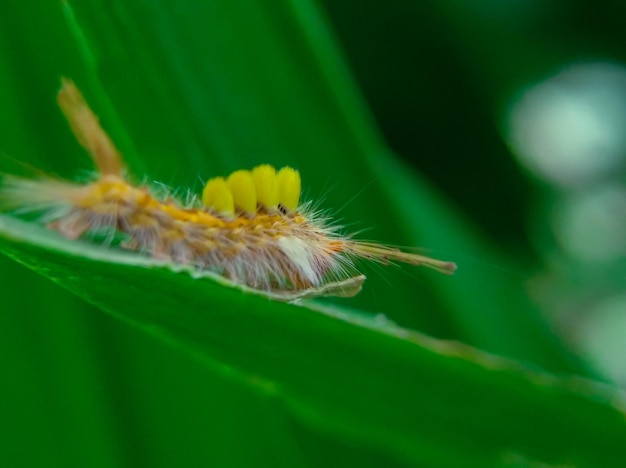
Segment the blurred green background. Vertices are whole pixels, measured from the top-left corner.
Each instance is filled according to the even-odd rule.
[[[334,302],[385,315],[399,324],[441,338],[457,340],[559,373],[572,372],[626,385],[623,333],[626,329],[626,239],[624,174],[626,147],[626,39],[623,28],[626,7],[621,1],[467,2],[452,1],[330,2],[289,1],[251,2],[71,2],[76,22],[61,1],[21,2],[9,0],[0,19],[0,81],[0,148],[4,170],[22,170],[12,159],[67,177],[77,177],[91,167],[67,128],[53,100],[62,74],[78,81],[138,176],[196,190],[205,178],[262,162],[299,167],[309,196],[330,209],[352,230],[367,229],[366,238],[422,247],[435,257],[459,262],[459,274],[450,280],[410,268],[363,268],[369,276],[364,293],[353,300]],[[316,465],[331,458],[337,466],[348,464],[357,448],[324,439],[280,418],[269,400],[233,383],[208,376],[205,368],[185,355],[88,306],[49,281],[3,257],[0,261],[2,309],[0,316],[0,425],[0,458],[10,466],[206,466],[210,461],[227,466],[271,466]],[[372,467],[391,462],[372,458]],[[270,447],[277,437],[281,448]]]

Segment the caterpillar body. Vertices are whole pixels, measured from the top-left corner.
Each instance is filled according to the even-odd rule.
[[[72,81],[63,78],[58,102],[75,136],[94,161],[98,173],[91,182],[80,184],[47,177],[32,180],[5,175],[0,193],[5,207],[34,209],[42,213],[48,227],[73,240],[106,227],[126,237],[121,247],[147,254],[155,258],[214,272],[234,281],[258,290],[293,293],[289,297],[320,295],[355,295],[364,277],[353,276],[355,259],[361,258],[384,263],[395,261],[430,267],[444,273],[453,273],[456,264],[401,251],[384,245],[356,240],[342,234],[310,209],[310,204],[300,202],[300,174],[289,166],[278,170],[268,165],[261,165],[249,170],[236,171],[226,178],[216,177],[206,183],[201,196],[184,203],[171,195],[160,196],[148,187],[131,183],[119,152]]]

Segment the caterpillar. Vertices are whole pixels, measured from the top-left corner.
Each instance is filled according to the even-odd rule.
[[[92,159],[97,170],[92,180],[80,184],[46,176],[33,179],[5,175],[0,192],[4,207],[25,208],[41,212],[47,227],[70,239],[77,239],[101,229],[109,229],[124,237],[121,247],[173,263],[189,265],[198,270],[214,272],[232,281],[258,290],[290,293],[289,297],[325,295],[352,296],[360,290],[364,276],[353,276],[355,259],[364,259],[382,263],[399,262],[426,266],[450,275],[456,268],[456,264],[406,252],[380,244],[356,240],[341,234],[338,229],[313,210],[310,203],[300,203],[301,181],[299,172],[291,167],[276,168],[265,164],[246,170],[238,170],[226,177],[216,177],[207,181],[200,196],[193,196],[184,203],[171,193],[161,195],[146,185],[135,185],[131,181],[120,153],[72,80],[63,78],[57,101],[76,138]]]

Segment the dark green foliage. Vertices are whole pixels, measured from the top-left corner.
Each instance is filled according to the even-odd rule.
[[[363,267],[368,276],[364,292],[353,300],[328,301],[297,306],[274,302],[206,278],[198,280],[130,254],[105,252],[96,246],[62,240],[48,230],[0,217],[0,250],[83,298],[86,303],[2,256],[0,423],[7,436],[0,441],[0,460],[8,466],[431,466],[531,465],[538,462],[611,467],[624,458],[625,415],[613,406],[614,391],[564,374],[595,375],[567,349],[525,294],[511,228],[499,246],[496,223],[488,225],[489,238],[476,227],[486,219],[484,212],[471,221],[384,144],[341,56],[328,20],[311,1],[205,1],[183,0],[107,2],[43,2],[36,10],[10,1],[0,20],[0,103],[0,150],[11,156],[1,163],[4,170],[26,170],[10,158],[73,179],[90,167],[53,102],[61,74],[74,78],[127,158],[132,174],[179,187],[200,187],[199,180],[263,162],[297,167],[303,175],[305,191],[354,230],[369,229],[365,237],[395,244],[424,247],[435,256],[459,262],[459,274],[448,278],[420,269]],[[453,120],[440,163],[431,156],[424,170],[436,180],[472,140],[468,137],[453,145],[464,123]],[[482,163],[485,182],[504,174],[512,181],[504,185],[475,183],[474,192],[528,186],[512,168]],[[466,101],[492,108],[510,83],[495,72],[488,81],[495,90],[489,100]],[[343,12],[329,3],[328,10],[348,52],[352,50]],[[362,52],[349,54],[371,101],[373,97]],[[431,339],[410,330],[466,343],[507,358],[495,358],[461,345]],[[447,76],[448,56],[433,59]],[[431,92],[416,82],[413,99]],[[483,58],[506,67],[502,54]],[[478,120],[485,123],[487,111],[477,109]],[[456,199],[454,187],[438,182]],[[496,199],[501,195],[480,193],[484,199]],[[454,8],[442,10],[452,22]],[[442,11],[423,7],[436,18]]]

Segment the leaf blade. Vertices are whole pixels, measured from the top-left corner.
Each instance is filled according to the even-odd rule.
[[[616,442],[626,434],[625,414],[614,405],[618,394],[580,379],[559,379],[459,345],[437,341],[387,323],[380,323],[349,312],[280,303],[221,284],[213,278],[193,279],[189,274],[135,255],[117,254],[62,239],[52,239],[48,231],[2,216],[0,226],[0,244],[4,252],[46,275],[53,271],[54,280],[115,315],[195,355],[225,376],[283,400],[290,415],[304,424],[338,438],[369,446],[404,463],[436,462],[451,465],[450,446],[458,460],[479,464],[492,463],[512,450],[548,462],[571,460],[584,464],[604,462],[626,455],[626,449]],[[524,427],[538,427],[535,433],[520,433],[518,426],[507,421],[525,421]],[[559,433],[546,444],[547,435]]]

